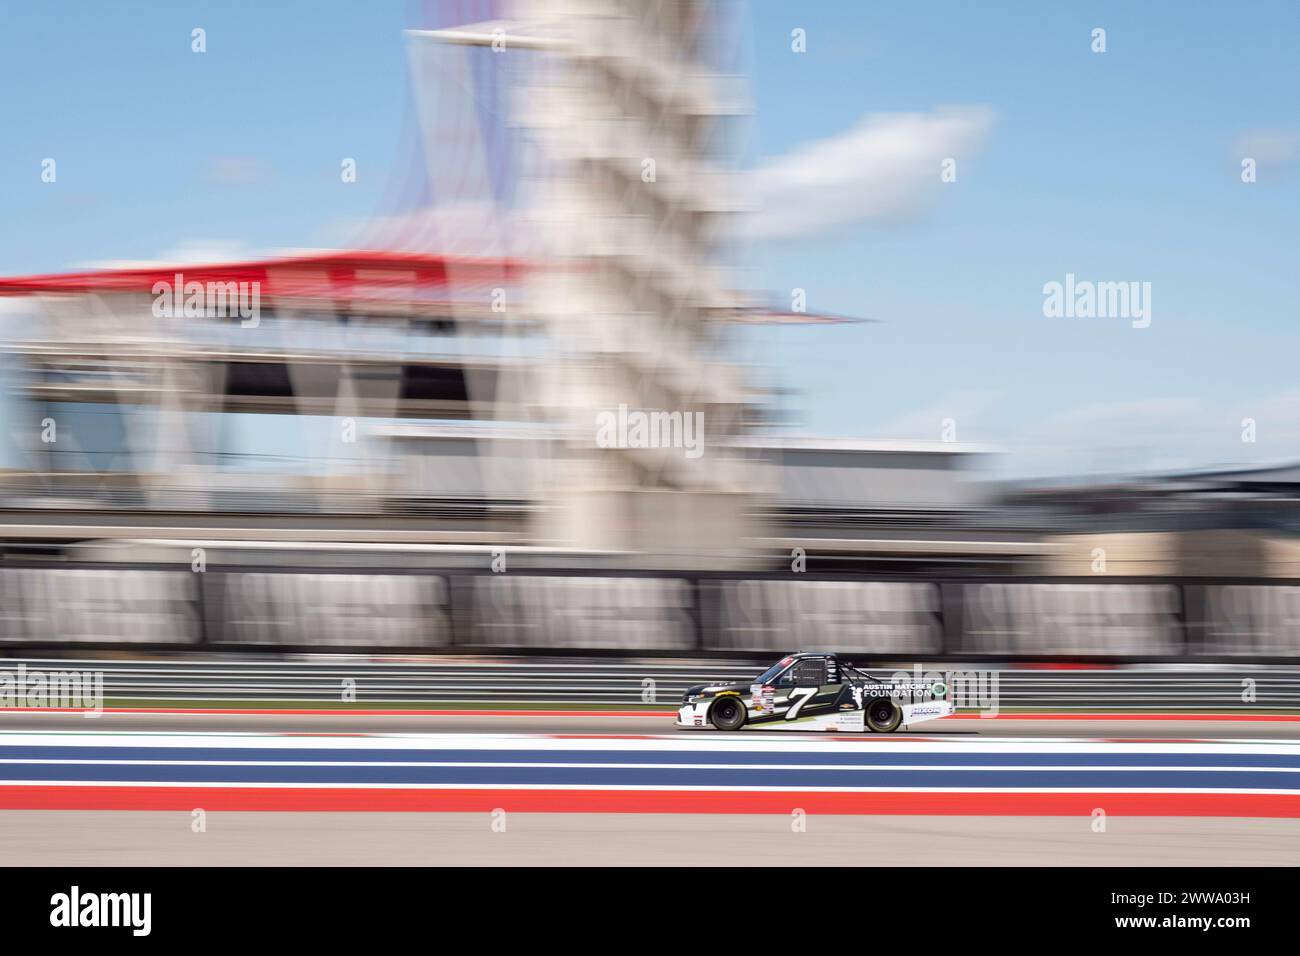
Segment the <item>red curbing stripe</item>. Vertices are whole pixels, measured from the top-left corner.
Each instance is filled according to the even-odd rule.
[[[1099,806],[1111,815],[1300,818],[1300,794],[1112,793],[1068,793],[719,791],[551,790],[323,788],[129,787],[0,785],[0,809],[167,811],[190,811],[197,807],[208,811],[363,812],[490,812],[497,808],[515,812],[583,813],[684,813],[787,814],[794,808],[818,814],[1069,816],[1087,817]]]

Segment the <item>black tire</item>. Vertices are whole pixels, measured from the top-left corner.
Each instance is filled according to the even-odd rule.
[[[711,706],[709,712],[709,719],[715,728],[725,731],[734,731],[739,729],[744,725],[746,717],[746,709],[740,698],[732,694],[718,698]]]
[[[865,707],[866,712],[865,723],[869,730],[878,733],[891,733],[897,730],[901,724],[903,715],[900,707],[893,701],[888,698],[875,698],[867,701]]]

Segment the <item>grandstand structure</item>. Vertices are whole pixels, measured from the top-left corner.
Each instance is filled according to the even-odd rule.
[[[706,1],[534,0],[466,5],[484,16],[409,30],[422,185],[399,219],[380,216],[358,250],[296,252],[245,262],[138,265],[0,280],[5,418],[12,440],[0,472],[3,541],[32,553],[103,541],[246,542],[428,548],[474,561],[495,548],[533,549],[551,563],[583,555],[638,566],[714,570],[787,561],[795,548],[849,567],[991,567],[1019,563],[1039,546],[1027,535],[998,526],[987,491],[968,479],[981,450],[943,442],[821,442],[774,437],[765,430],[773,400],[734,357],[731,335],[737,323],[831,321],[834,317],[774,312],[744,293],[731,250],[739,198],[728,175],[730,129],[745,112],[740,77],[712,46],[732,5]],[[667,443],[600,440],[599,417],[620,409],[668,414],[703,423],[702,454]],[[257,290],[257,315],[211,305],[212,289],[228,307],[244,287]],[[459,91],[451,109],[430,91]],[[190,285],[204,294],[187,310]]]
[[[93,540],[270,541],[478,548],[513,547],[623,554],[633,563],[672,562],[650,548],[579,543],[549,532],[547,479],[554,461],[585,450],[562,420],[545,421],[529,394],[516,404],[504,400],[497,384],[507,376],[533,377],[545,358],[541,324],[514,319],[510,329],[490,307],[491,291],[504,281],[523,298],[529,266],[505,260],[454,260],[413,254],[351,252],[292,256],[253,262],[116,269],[3,279],[4,413],[11,444],[0,482],[3,537],[11,549],[58,548]],[[1032,541],[991,529],[989,493],[969,480],[983,448],[938,442],[859,442],[782,438],[757,431],[727,438],[725,452],[747,468],[747,529],[729,542],[751,556],[779,557],[801,546],[817,560],[1002,563],[1033,552]],[[232,316],[156,316],[154,285],[176,278],[202,284],[258,282],[262,291],[258,323]]]

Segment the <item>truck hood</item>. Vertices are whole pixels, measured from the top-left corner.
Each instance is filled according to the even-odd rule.
[[[716,695],[725,691],[734,691],[743,695],[748,694],[752,685],[751,681],[736,682],[730,681],[721,681],[691,686],[685,690],[686,695],[690,696],[709,695]]]

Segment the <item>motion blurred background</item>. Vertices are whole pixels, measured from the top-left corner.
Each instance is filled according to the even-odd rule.
[[[506,0],[381,6],[373,17],[312,4],[261,17],[256,6],[204,7],[77,32],[31,14],[7,33],[14,58],[64,52],[73,77],[32,95],[67,128],[74,94],[90,103],[80,144],[38,119],[21,126],[25,185],[10,192],[9,276],[0,280],[0,655],[168,652],[767,657],[803,647],[841,651],[864,661],[1293,661],[1300,653],[1300,460],[1281,398],[1249,406],[1230,383],[1285,381],[1296,345],[1272,324],[1297,301],[1276,218],[1296,209],[1295,181],[1240,183],[1236,156],[1196,127],[1177,143],[1203,146],[1196,174],[1172,174],[1151,141],[1093,140],[1087,162],[1068,139],[1034,160],[996,143],[1060,125],[995,52],[998,31],[1037,29],[1023,16],[976,24],[963,12],[864,15],[701,0]],[[1138,12],[1112,9],[1109,53],[1088,50],[1092,22],[1052,12],[1052,44],[1024,47],[1024,71],[1070,47],[1069,75],[1090,71],[1095,110],[1181,117],[1231,109],[1159,78],[1163,45],[1193,42],[1206,10],[1191,6],[1186,36],[1156,39]],[[1094,162],[1117,175],[1150,160],[1166,178],[1118,189],[1137,210],[1103,207],[1094,221],[1040,193],[1046,231],[1073,234],[1026,266],[1014,323],[994,318],[1012,281],[978,247],[991,242],[1016,260],[1021,186],[994,163],[1016,162],[1035,190],[1055,188],[1087,207],[1116,186],[1079,172]],[[1043,318],[1039,289],[1071,272],[1156,286],[1152,326]],[[1237,314],[1198,309],[1187,275],[1215,246],[1144,256],[1146,213],[1170,237],[1223,227],[1258,240],[1225,267],[1244,281]],[[1251,58],[1263,91],[1243,123],[1267,132],[1295,96],[1270,86],[1279,51],[1247,49],[1219,22],[1220,55],[1197,69],[1227,76]],[[923,47],[965,51],[951,86],[932,89],[898,65]],[[1202,442],[1209,424],[1168,443],[1167,402],[1130,383],[1177,382],[1182,420],[1204,418],[1229,439]],[[817,72],[802,140],[782,82],[806,61]],[[981,427],[997,381],[1026,428]],[[1285,131],[1262,136],[1271,171],[1295,164]],[[1055,403],[1071,388],[1082,408],[1035,425],[1035,403]],[[327,189],[343,195],[328,230],[290,227],[316,221]],[[251,196],[276,212],[245,227],[233,213]],[[204,170],[198,184],[173,177],[180,160]],[[161,258],[128,259],[152,233]],[[1012,211],[988,220],[991,187]],[[911,311],[957,312],[952,328]],[[197,99],[177,115],[170,85]],[[860,118],[847,132],[833,126],[845,108]],[[1044,95],[1071,98],[1073,79]],[[341,130],[324,135],[335,102]],[[314,95],[305,78],[336,82]],[[164,201],[133,209],[153,189]]]

